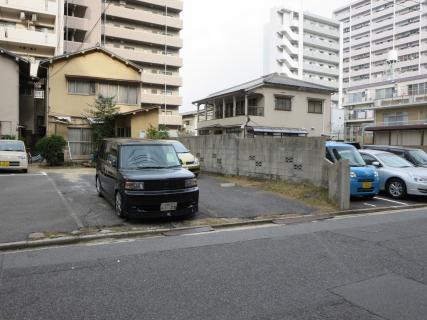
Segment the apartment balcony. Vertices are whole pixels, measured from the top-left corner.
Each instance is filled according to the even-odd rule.
[[[423,64],[427,64],[427,55],[421,55],[420,59],[420,63]]]
[[[155,74],[146,72],[142,72],[141,79],[143,83],[162,85],[167,84],[165,85],[176,87],[181,87],[183,82],[181,77],[177,76],[173,76],[160,74]]]
[[[46,47],[55,49],[57,45],[57,36],[55,33],[45,32],[41,32],[33,30],[13,28],[9,27],[0,27],[0,41],[10,42],[20,44],[26,44],[35,46]]]
[[[329,41],[325,40],[323,40],[323,41],[317,38],[311,38],[306,36],[305,38],[304,36],[304,43],[308,44],[308,45],[312,46],[329,50],[339,51],[340,47],[339,43],[338,42],[330,43]]]
[[[383,21],[375,23],[375,22],[373,23],[372,30],[374,31],[381,28],[388,26],[392,26],[393,24],[393,19],[390,19]]]
[[[298,55],[299,53],[299,48],[291,43],[286,37],[283,38],[279,40],[281,42],[278,47],[281,49],[285,50],[291,55]]]
[[[333,76],[337,77],[338,75],[339,77],[339,69],[337,68],[334,69],[326,67],[322,67],[317,65],[314,65],[306,63],[304,65],[304,69],[307,71],[312,72],[318,74]]]
[[[107,15],[124,19],[131,20],[139,22],[143,21],[144,22],[163,27],[167,25],[168,27],[181,30],[183,27],[183,22],[180,18],[170,17],[164,15],[156,14],[142,10],[137,10],[115,5],[113,5],[108,7],[107,11]]]
[[[182,97],[177,95],[164,95],[158,94],[160,95],[150,94],[142,94],[141,101],[142,104],[163,105],[166,103],[167,105],[180,106],[182,105],[183,101]]]
[[[305,19],[304,24],[304,30],[306,30],[312,33],[324,36],[331,37],[337,39],[339,39],[340,35],[340,33],[339,29],[331,28],[327,25],[323,25],[321,26],[317,24],[313,24]]]
[[[167,2],[167,4],[168,8],[173,9],[178,11],[182,11],[183,9],[183,1],[181,0],[137,0],[138,2],[152,5],[160,7],[165,7]]]
[[[372,43],[372,50],[373,52],[376,51],[387,49],[391,50],[393,45],[393,42],[391,41],[389,42],[385,42],[380,44],[376,44]]]
[[[395,40],[395,46],[397,46],[413,42],[419,41],[420,37],[418,34],[414,34],[404,38],[402,38]],[[427,31],[423,30],[421,37],[423,39],[427,39]]]
[[[358,116],[352,115],[347,115],[344,120],[347,123],[359,123],[370,122],[374,122],[375,120],[375,118],[373,117],[368,117],[358,118]]]
[[[183,60],[178,56],[167,55],[150,53],[142,50],[138,50],[136,47],[135,50],[116,48],[108,44],[107,45],[108,50],[109,50],[126,59],[132,61],[144,63],[148,63],[158,65],[166,65],[179,68],[183,66]]]
[[[365,37],[358,39],[356,39],[352,40],[351,45],[353,46],[357,46],[362,44],[369,43],[371,40],[370,36],[366,37]]]
[[[112,25],[105,25],[105,32],[106,36],[118,39],[123,39],[131,41],[136,41],[145,43],[150,44],[154,44],[163,46],[166,45],[172,48],[179,49],[183,47],[183,40],[177,36],[178,37],[167,36],[146,31],[132,30],[120,27],[110,26]]]
[[[354,70],[351,71],[351,77],[366,75],[369,75],[370,73],[370,69],[368,68],[364,69]]]
[[[324,62],[328,62],[338,64],[339,62],[339,56],[337,55],[332,55],[332,56],[327,53],[314,52],[309,50],[304,50],[304,52],[303,54],[305,58],[308,58],[316,60],[320,60]]]
[[[368,57],[366,58],[360,59],[358,60],[352,59],[351,64],[352,67],[359,66],[357,65],[362,65],[370,63],[370,58]]]
[[[369,26],[364,26],[360,28],[353,30],[352,30],[351,34],[352,36],[356,36],[360,34],[367,33],[365,32],[370,32],[370,26],[368,25]]]
[[[379,122],[374,124],[368,127],[372,130],[375,131],[386,131],[392,129],[425,129],[427,125],[427,119],[422,119],[418,120],[411,120],[399,121]]]
[[[386,52],[386,53],[378,55],[372,54],[372,57],[371,55],[372,62],[384,61],[388,59],[388,52]]]
[[[370,4],[365,4],[367,5],[364,5],[358,8],[352,7],[352,8],[351,12],[352,16],[360,14],[367,11],[370,11]]]
[[[283,25],[280,32],[285,36],[291,41],[298,41],[299,37],[299,35],[293,31],[292,31],[290,27],[286,25]]]
[[[64,25],[70,29],[74,29],[78,30],[89,31],[90,29],[89,23],[88,19],[84,18],[69,16],[64,16]]]
[[[0,0],[0,6],[12,9],[37,13],[39,13],[52,16],[56,16],[58,12],[58,5],[56,1],[46,0]]]
[[[420,105],[425,105],[427,102],[427,95],[400,95],[402,96],[398,96],[390,98],[377,100],[375,102],[375,108],[383,108],[410,107]]]
[[[351,21],[352,25],[354,25],[367,22],[370,21],[370,14],[366,15],[363,15],[356,17],[353,16]]]
[[[376,12],[374,11],[372,14],[372,20],[374,20],[380,17],[382,17],[386,15],[392,14],[394,13],[394,9],[393,6],[388,8],[387,8],[383,10]],[[386,1],[388,2],[389,5],[390,3],[390,1]]]
[[[182,116],[178,115],[159,115],[159,124],[163,124],[167,126],[182,126]]]
[[[396,23],[399,23],[405,20],[409,19],[418,18],[420,16],[420,12],[418,10],[414,11],[407,12],[404,14],[400,14],[402,15],[397,14],[395,20]],[[418,25],[418,22],[417,23]]]

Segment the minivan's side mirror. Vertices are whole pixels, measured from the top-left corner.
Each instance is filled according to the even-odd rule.
[[[379,161],[374,161],[373,160],[372,165],[376,167],[381,167],[381,165]]]

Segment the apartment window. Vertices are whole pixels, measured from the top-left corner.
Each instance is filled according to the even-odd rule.
[[[427,83],[420,83],[418,84],[414,84],[408,85],[408,95],[425,95],[427,92]]]
[[[308,99],[308,113],[323,114],[323,100]]]
[[[409,112],[394,112],[390,113],[385,113],[384,116],[384,122],[387,124],[392,125],[407,124],[409,120],[408,113]]]
[[[71,79],[73,80],[68,80],[68,94],[85,95],[95,95],[96,93],[96,86],[94,81],[90,81]]]
[[[290,96],[275,96],[275,110],[282,111],[292,111],[292,97]]]
[[[386,99],[394,97],[395,93],[395,89],[393,86],[392,88],[388,88],[378,89],[376,91],[376,99]]]

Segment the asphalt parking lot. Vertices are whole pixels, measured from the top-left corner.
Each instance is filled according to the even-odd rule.
[[[408,199],[400,200],[395,200],[389,197],[385,193],[381,193],[372,199],[368,200],[361,198],[356,198],[352,199],[351,204],[351,209],[365,209],[393,207],[403,207],[403,208],[408,206],[420,204],[427,203],[427,197],[408,197]]]
[[[0,229],[0,242],[8,242],[26,240],[29,234],[37,232],[51,233],[70,232],[84,228],[98,228],[127,226],[134,227],[155,225],[170,226],[170,221],[154,221],[122,220],[116,216],[112,207],[106,200],[97,196],[94,184],[94,169],[80,168],[76,169],[51,169],[44,171],[40,169],[33,169],[27,174],[0,173],[0,216],[1,220]],[[299,202],[284,198],[269,192],[247,187],[231,186],[214,177],[202,175],[199,180],[200,194],[199,214],[194,218],[251,218],[260,216],[280,214],[313,214],[317,209],[305,205]]]

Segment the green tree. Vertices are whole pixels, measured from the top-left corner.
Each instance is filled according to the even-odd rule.
[[[101,143],[104,138],[108,138],[115,137],[115,120],[118,114],[118,106],[116,108],[115,97],[104,97],[103,95],[99,95],[95,100],[94,103],[88,111],[87,116],[93,119],[91,123],[93,142],[97,151]]]
[[[169,133],[167,127],[164,125],[159,125],[157,129],[152,126],[151,125],[149,129],[147,129],[146,136],[148,139],[158,140],[162,140],[169,139]]]
[[[35,148],[39,151],[43,158],[45,158],[49,166],[53,166],[62,165],[64,162],[64,149],[66,146],[66,140],[61,136],[55,135],[51,135],[53,136],[45,137],[38,141]]]

